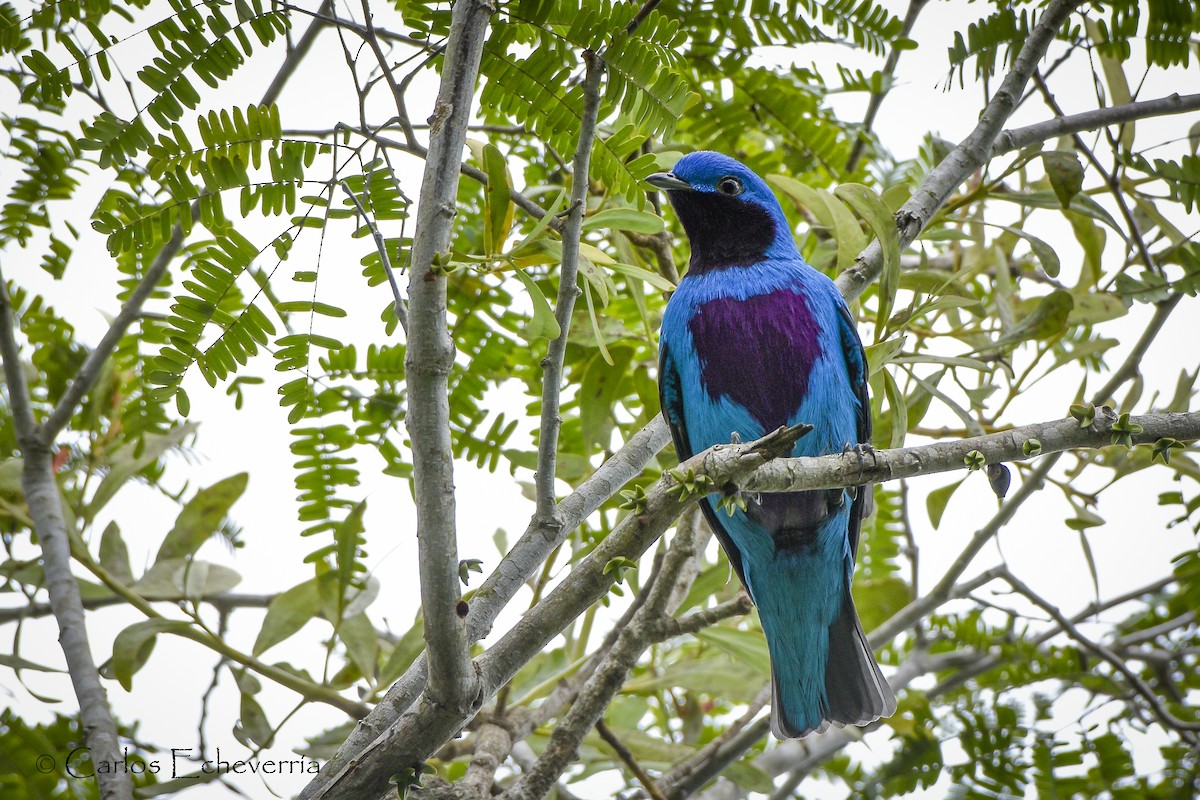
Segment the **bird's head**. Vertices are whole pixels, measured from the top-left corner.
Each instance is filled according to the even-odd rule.
[[[710,151],[696,151],[681,158],[670,172],[653,174],[646,179],[653,186],[665,190],[683,225],[691,246],[690,272],[697,273],[732,267],[747,266],[769,258],[796,258],[797,252],[789,226],[778,201],[765,181],[743,164],[728,156]]]

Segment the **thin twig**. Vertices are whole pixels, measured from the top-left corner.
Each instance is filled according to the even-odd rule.
[[[915,192],[896,214],[899,241],[901,249],[911,244],[962,181],[988,161],[994,143],[1005,121],[1009,118],[1029,79],[1062,25],[1083,0],[1052,0],[1046,7],[1015,58],[1012,67],[985,108],[975,129],[944,159],[932,170]],[[850,300],[859,296],[879,274],[883,266],[883,250],[880,242],[875,239],[856,260],[856,264],[838,276],[836,283],[843,296]]]
[[[586,72],[583,84],[584,104],[577,147],[574,156],[570,205],[563,231],[562,256],[555,316],[559,329],[558,335],[549,342],[547,355],[542,361],[543,373],[542,404],[538,446],[538,461],[535,476],[537,513],[542,519],[552,520],[555,509],[555,491],[557,452],[561,420],[560,413],[562,371],[575,302],[580,290],[577,284],[580,243],[589,187],[590,161],[599,113],[604,62],[594,53],[586,50],[583,54]]]
[[[668,800],[651,777],[640,764],[633,754],[607,725],[601,716],[596,722],[594,727],[603,740],[612,748],[619,758],[627,767],[653,800]]]
[[[409,145],[414,147],[419,146],[409,118],[406,103],[404,90],[397,82],[394,76],[380,45],[380,39],[375,29],[369,0],[361,0],[361,5],[364,17],[365,34],[363,38],[373,53],[387,83],[392,93],[397,112],[397,119]]]
[[[367,225],[372,235],[386,275],[394,297],[394,313],[407,337],[408,329],[408,320],[405,302],[394,273],[387,250],[386,241],[373,220],[367,213],[359,199],[350,188],[344,179],[338,182],[345,194],[353,201],[365,225]]]
[[[1129,233],[1145,267],[1152,272],[1161,275],[1162,271],[1152,256],[1141,232],[1140,228],[1127,203],[1120,183],[1115,173],[1109,173],[1090,148],[1077,133],[1072,133],[1071,136],[1077,150],[1083,153],[1102,178],[1125,220]],[[1060,118],[1064,116],[1063,112],[1040,73],[1035,70],[1033,77],[1035,85],[1052,111]]]
[[[1085,636],[1058,608],[1035,592],[1006,569],[1001,576],[1016,591],[1053,618],[1063,631],[1072,639],[1108,663],[1127,680],[1136,693],[1142,697],[1163,725],[1178,732],[1184,740],[1193,745],[1200,743],[1200,723],[1181,720],[1169,712],[1155,693],[1123,660],[1106,647]]]
[[[886,88],[885,91],[871,93],[861,128],[857,133],[843,173],[853,173],[859,163],[879,110],[887,94]],[[929,0],[911,0],[897,38],[906,39],[910,34],[918,16]],[[881,73],[882,79],[885,83],[891,81],[902,53],[902,49],[893,45]]]

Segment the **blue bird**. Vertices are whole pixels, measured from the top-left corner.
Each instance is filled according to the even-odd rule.
[[[651,174],[647,182],[667,192],[692,248],[688,271],[669,301],[662,320],[659,367],[660,400],[681,461],[718,443],[755,439],[782,426],[809,422],[815,428],[796,442],[792,456],[817,456],[870,442],[871,423],[865,355],[849,310],[832,281],[803,261],[777,198],[760,177],[735,159],[704,150],[681,157],[672,172]],[[862,725],[895,712],[895,699],[870,650],[851,598],[851,581],[861,524],[870,488],[763,494],[747,498],[747,509],[718,513],[711,499],[701,501],[702,510],[759,611],[771,658],[773,677],[772,730],[778,738],[800,737],[838,725]]]

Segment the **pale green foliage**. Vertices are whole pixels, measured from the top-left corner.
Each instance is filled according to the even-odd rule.
[[[195,608],[241,580],[233,569],[194,558],[212,536],[238,546],[237,502],[279,505],[283,557],[312,563],[311,578],[276,590],[250,652],[228,657],[240,696],[238,739],[262,746],[283,714],[255,699],[265,681],[299,680],[308,699],[375,702],[421,652],[423,619],[397,637],[378,633],[361,476],[373,469],[410,486],[405,350],[383,264],[403,272],[412,242],[410,215],[420,187],[401,184],[400,159],[416,154],[397,121],[322,118],[327,132],[289,133],[289,106],[247,97],[238,87],[251,61],[269,71],[310,20],[287,7],[249,0],[154,6],[116,0],[49,1],[28,13],[0,1],[0,64],[19,101],[1,112],[6,166],[0,244],[38,416],[61,399],[89,349],[52,303],[84,269],[111,272],[120,287],[96,304],[114,312],[162,252],[174,253],[169,270],[63,434],[58,479],[79,539],[78,572],[85,597],[112,599],[111,580],[147,599],[181,604],[186,618],[142,620],[116,637],[106,675],[133,687],[159,636],[181,634],[218,649]],[[642,179],[691,148],[725,150],[771,178],[808,261],[831,276],[850,268],[874,235],[885,232],[885,272],[853,306],[867,348],[876,448],[971,436],[1030,422],[1020,398],[1035,391],[1047,420],[1073,413],[1086,426],[1101,412],[1089,399],[1117,365],[1130,318],[1148,318],[1151,304],[1200,292],[1200,249],[1195,240],[1200,171],[1191,119],[1163,118],[1184,144],[1171,150],[1136,126],[1050,142],[995,160],[958,187],[903,259],[891,234],[892,216],[949,149],[932,130],[913,159],[892,156],[886,134],[833,112],[831,95],[883,93],[906,79],[882,74],[885,54],[917,45],[900,37],[902,20],[872,0],[666,0],[627,35],[639,5],[615,0],[516,0],[498,4],[484,47],[468,164],[488,181],[461,180],[451,249],[437,256],[456,356],[448,381],[453,456],[527,483],[538,458],[536,438],[547,341],[561,330],[554,316],[571,159],[581,130],[583,52],[593,51],[606,63],[581,252],[579,301],[567,332],[557,478],[574,488],[657,413],[656,332],[672,273],[643,243],[669,229],[680,268],[687,250],[672,214],[657,215]],[[961,797],[1044,796],[1184,797],[1199,781],[1195,750],[1149,716],[1096,715],[1084,727],[1051,715],[1051,698],[1072,687],[1101,709],[1110,701],[1145,708],[1121,674],[1024,607],[1009,610],[972,595],[942,607],[882,647],[888,670],[913,658],[965,654],[902,696],[873,755],[851,749],[822,763],[818,774],[858,797],[896,797],[944,781]],[[605,717],[643,768],[662,773],[720,737],[761,691],[770,670],[760,627],[754,615],[734,616],[648,648]],[[1146,69],[1193,75],[1200,5],[1178,0],[1089,4],[1060,31],[1052,53],[1094,70],[1107,103],[1127,103]],[[924,487],[924,502],[890,484],[878,487],[860,537],[854,595],[868,632],[927,591],[917,541],[932,528],[950,550],[967,534],[945,523],[982,478],[965,470]],[[1040,523],[1076,543],[1101,589],[1088,538],[1108,529],[1098,507],[1122,478],[1145,471],[1173,484],[1158,496],[1180,526],[1200,530],[1200,472],[1193,448],[1173,439],[1131,448],[1134,422],[1118,415],[1111,448],[1068,456],[1066,478],[1049,485],[1060,515]],[[1178,557],[1166,588],[1102,613],[1103,636],[1180,719],[1196,721],[1196,626],[1157,630],[1200,607],[1200,554],[1193,548]],[[184,382],[193,374],[234,398],[274,390],[291,431],[290,452],[204,489],[190,484],[184,453],[196,435]],[[977,3],[975,23],[920,42],[941,53],[953,84],[996,86],[1043,11],[1038,3]],[[19,485],[19,445],[7,401],[0,413],[0,518],[7,550],[0,586],[15,606],[45,598]],[[609,632],[612,615],[599,606],[571,623],[502,690],[507,709],[537,709]],[[376,24],[408,37],[377,40],[396,76],[440,67],[448,4],[413,0],[372,6]],[[132,480],[172,493],[182,509],[153,562],[128,551],[118,526],[96,530],[97,514]],[[616,491],[528,582],[538,599],[629,515],[646,511],[646,487],[678,461],[668,448],[622,496]],[[1167,386],[1139,376],[1108,401],[1121,415],[1193,409],[1200,364],[1180,347],[1180,376]],[[727,559],[710,546],[674,612],[680,618],[736,599]],[[262,656],[316,619],[327,644],[299,669],[265,674]],[[357,23],[340,31],[359,78],[336,91],[388,94]],[[617,613],[648,584],[649,560],[613,559],[607,604]],[[579,774],[636,783],[595,732],[584,739]],[[32,727],[4,712],[0,743],[66,740],[66,722]],[[807,47],[859,49],[876,59],[868,69],[808,67]],[[771,793],[773,779],[753,763],[758,742],[723,773],[744,790]],[[1162,768],[1133,762],[1127,734],[1142,725],[1162,736]],[[285,459],[296,500],[265,496],[252,477]],[[493,566],[500,555],[464,536],[462,564]],[[13,262],[39,265],[53,288],[42,297]],[[348,730],[313,735],[311,753],[328,757]],[[375,325],[369,338],[353,342],[341,322],[352,314]],[[75,252],[86,225],[104,237],[106,252]],[[464,774],[466,756],[433,765],[451,781]],[[497,408],[498,390],[521,391],[525,406]],[[340,307],[330,286],[353,291],[354,306]],[[529,737],[539,751],[558,717]],[[44,796],[32,777],[13,797]],[[690,494],[713,487],[680,472]],[[410,96],[412,123],[431,113]],[[14,651],[0,665],[30,670]],[[971,510],[975,528],[987,523],[988,508]],[[1083,147],[1090,148],[1113,180],[1099,174]],[[774,66],[781,53],[796,53],[797,65]]]

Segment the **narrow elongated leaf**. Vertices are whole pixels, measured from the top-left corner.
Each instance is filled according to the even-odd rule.
[[[665,226],[663,219],[657,215],[650,212],[631,208],[611,208],[586,217],[583,223],[583,230],[609,229],[627,231],[645,234],[655,234],[661,232]]]
[[[895,220],[888,208],[876,194],[866,186],[851,183],[839,185],[834,194],[847,203],[865,220],[880,243],[883,254],[883,266],[879,281],[879,296],[876,326],[876,338],[884,336],[886,327],[899,285],[900,265],[900,245]]]
[[[556,339],[561,334],[561,329],[555,317],[553,310],[542,291],[532,279],[521,269],[516,269],[515,273],[525,286],[533,306],[533,316],[524,331],[524,338],[531,343],[540,337],[550,340]]]
[[[110,664],[113,675],[126,691],[131,691],[133,675],[144,665],[152,652],[158,633],[183,630],[191,626],[186,621],[155,618],[133,624],[119,633],[114,641],[112,658]]]
[[[121,536],[118,524],[114,521],[109,523],[102,534],[99,552],[100,563],[111,576],[128,585],[134,582],[127,549]]]
[[[760,633],[716,626],[700,630],[696,635],[701,639],[715,646],[733,657],[740,662],[752,667],[764,677],[770,676],[771,672],[770,661],[764,637]]]
[[[276,644],[285,640],[300,630],[307,622],[320,614],[322,597],[318,579],[314,578],[297,585],[277,596],[269,605],[261,628],[252,649],[252,653],[257,656]]]
[[[498,148],[489,143],[484,146],[482,152],[484,167],[488,180],[485,192],[485,246],[489,254],[499,252],[511,229],[514,213],[511,198],[511,178],[506,161]]]
[[[1002,347],[1028,340],[1045,340],[1061,332],[1065,328],[1070,313],[1074,306],[1074,300],[1069,292],[1058,290],[1042,298],[1033,312],[1024,317],[1012,328],[996,339],[992,346]]]
[[[232,505],[243,494],[248,482],[248,473],[238,473],[197,492],[193,499],[184,506],[173,527],[164,540],[156,557],[156,561],[192,556],[217,531]]]

